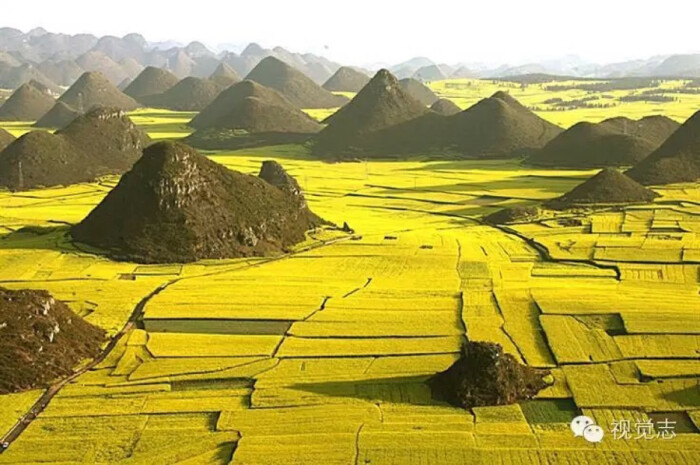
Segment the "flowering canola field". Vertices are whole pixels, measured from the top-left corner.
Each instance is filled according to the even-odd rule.
[[[654,205],[591,213],[569,214],[501,229],[481,224],[481,216],[506,206],[530,204],[562,194],[592,174],[588,171],[527,170],[514,162],[420,161],[328,164],[308,159],[300,148],[281,147],[211,155],[214,160],[236,170],[255,174],[263,159],[276,158],[302,185],[312,210],[332,222],[350,224],[355,235],[319,232],[286,256],[162,266],[113,262],[74,245],[66,238],[67,225],[81,220],[115,183],[113,178],[97,183],[12,194],[0,191],[0,286],[47,289],[91,322],[116,335],[139,303],[145,304],[143,317],[98,366],[69,383],[0,458],[0,464],[36,463],[227,464],[535,464],[700,463],[700,294],[700,185],[665,186]],[[555,382],[534,400],[517,405],[461,410],[434,400],[424,380],[452,365],[465,338],[497,342],[525,364],[552,369]],[[40,394],[34,391],[0,397],[0,434],[4,434]],[[580,413],[591,417],[607,432],[601,444],[591,444],[572,434],[568,423]],[[665,417],[674,422],[673,435],[658,428],[645,429],[651,420]],[[628,435],[613,431],[629,423]],[[158,133],[172,132],[157,124]]]

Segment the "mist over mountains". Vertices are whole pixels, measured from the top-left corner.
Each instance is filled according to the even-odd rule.
[[[294,67],[319,84],[323,84],[347,63],[338,63],[317,54],[293,52],[279,46],[269,49],[253,42],[244,47],[228,44],[240,51],[224,50],[214,51],[201,42],[192,42],[185,45],[173,41],[149,42],[142,34],[132,33],[121,37],[55,33],[39,27],[24,33],[16,28],[0,28],[0,88],[15,89],[32,79],[51,89],[71,86],[84,71],[100,71],[114,84],[124,88],[147,66],[166,69],[180,79],[190,76],[208,78],[223,62],[244,77],[264,58],[272,56]],[[423,81],[430,81],[451,78],[505,78],[527,74],[539,74],[585,78],[657,77],[700,78],[700,53],[643,58],[617,63],[600,64],[587,62],[576,56],[566,56],[558,59],[515,65],[505,64],[495,67],[477,63],[436,63],[427,57],[419,57],[387,66],[398,79],[413,78]],[[368,74],[376,68],[370,65],[356,70]]]

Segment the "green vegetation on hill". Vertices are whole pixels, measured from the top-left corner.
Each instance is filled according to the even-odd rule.
[[[266,57],[247,75],[246,79],[257,82],[262,85],[276,90],[286,97],[292,104],[301,109],[312,108],[334,108],[342,106],[349,100],[345,97],[335,95],[320,86],[300,71],[274,57]]]
[[[219,94],[223,90],[222,86],[213,80],[194,77],[188,77],[183,79],[167,90],[159,94],[142,97],[142,99],[147,105],[158,108],[162,108],[179,111],[199,111],[207,107]]]
[[[405,92],[425,106],[432,106],[439,98],[431,89],[416,79],[410,78],[406,78],[399,81],[399,85]]]
[[[124,90],[125,94],[135,99],[140,101],[145,98],[162,93],[171,88],[179,82],[178,78],[173,74],[167,70],[151,66],[147,66]]]
[[[385,129],[411,120],[427,113],[427,108],[404,91],[395,77],[388,70],[380,70],[362,90],[354,97],[352,101],[325,120],[328,125],[319,135],[317,145],[319,151],[345,151],[355,146],[360,146],[366,137]]]
[[[419,154],[433,157],[494,158],[503,158],[524,156],[542,147],[561,132],[560,128],[542,119],[504,92],[497,92],[492,96],[482,100],[466,110],[451,116],[443,116],[432,112],[392,125],[363,138],[353,138],[355,156],[392,157]],[[322,132],[321,136],[333,126],[335,116],[330,119],[329,127]]]
[[[448,99],[442,98],[434,102],[430,108],[435,112],[444,116],[451,116],[458,113],[462,111],[454,102]]]
[[[198,130],[186,139],[187,144],[204,149],[235,149],[239,148],[304,142],[313,134],[321,130],[322,126],[308,115],[295,107],[283,96],[273,89],[267,88],[253,81],[245,80],[226,89],[188,124]]]
[[[323,88],[332,92],[358,92],[370,81],[370,77],[363,73],[351,67],[341,67],[323,84]]]
[[[629,176],[645,185],[685,182],[692,182],[700,179],[700,110],[692,116],[655,151],[644,160],[627,172]]]
[[[110,174],[119,174],[129,169],[140,155],[142,150],[150,141],[149,137],[135,126],[131,120],[118,108],[96,107],[86,114],[78,117],[64,129],[53,134],[42,131],[29,132],[7,146],[0,154],[0,185],[14,191],[92,181],[98,177]]]
[[[78,117],[82,113],[63,102],[57,101],[50,110],[39,119],[34,125],[35,127],[44,128],[63,128],[69,124]]]
[[[199,129],[206,128],[241,129],[251,133],[269,132],[292,133],[309,133],[318,132],[321,126],[307,115],[296,108],[283,96],[275,90],[263,86],[253,81],[246,80],[230,87],[217,96],[215,100],[203,110],[190,122],[191,126]]]
[[[81,113],[85,113],[96,105],[114,107],[126,111],[135,109],[139,107],[139,103],[132,98],[122,92],[100,72],[86,72],[67,90],[62,94],[58,101],[63,103],[75,109]]]
[[[241,77],[239,75],[234,69],[224,62],[221,62],[218,66],[214,72],[208,78],[219,84],[222,88],[226,88],[236,83],[241,81]]]
[[[0,107],[0,121],[34,121],[40,118],[50,110],[55,105],[55,100],[48,88],[35,81],[31,81],[20,86]]]
[[[653,201],[659,195],[651,191],[624,174],[612,168],[603,170],[561,197],[549,201],[548,206],[555,208],[567,208],[580,206],[646,203]]]
[[[304,240],[306,231],[322,224],[322,220],[308,210],[299,191],[292,192],[284,186],[272,185],[261,178],[232,171],[208,159],[186,145],[175,142],[160,142],[147,147],[142,157],[86,219],[72,229],[71,234],[78,241],[107,250],[113,257],[141,262],[174,263],[189,262],[204,259],[255,256],[279,253]],[[135,203],[141,207],[134,209]]]
[[[631,166],[642,160],[657,148],[679,125],[663,117],[651,117],[636,121],[620,118],[609,119],[597,124],[586,122],[578,123],[559,135],[527,160],[530,164],[545,166],[589,168],[611,166]]]
[[[10,133],[7,130],[0,128],[0,152],[8,145],[14,141],[15,137]]]

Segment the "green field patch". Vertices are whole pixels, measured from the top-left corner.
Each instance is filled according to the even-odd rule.
[[[659,425],[662,428],[669,424],[673,424],[673,429],[676,434],[689,434],[698,433],[700,430],[695,425],[689,416],[686,412],[650,412],[648,415],[654,425],[656,431],[660,431]]]
[[[289,329],[294,321],[292,320],[252,320],[230,319],[168,319],[164,318],[156,319],[151,319],[147,318],[143,320],[144,328],[151,333],[189,333],[212,334],[247,335],[284,335]]]
[[[546,400],[534,400],[522,402],[520,406],[526,419],[529,424],[541,424],[562,423],[569,424],[577,415],[579,411],[572,399],[550,399]]]
[[[696,410],[693,410],[688,413],[691,420],[697,429],[700,430],[700,409]]]

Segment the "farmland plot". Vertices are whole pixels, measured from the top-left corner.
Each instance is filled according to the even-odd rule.
[[[640,420],[668,411],[697,421],[698,343],[698,287],[697,188],[686,186],[664,189],[664,205],[582,215],[580,226],[571,223],[571,213],[513,227],[519,235],[479,223],[479,216],[506,205],[553,197],[573,187],[590,171],[526,170],[515,162],[421,161],[327,164],[309,159],[303,148],[287,146],[216,154],[215,160],[247,173],[256,173],[263,159],[279,159],[304,187],[310,207],[329,221],[350,223],[355,235],[321,232],[285,256],[159,266],[118,263],[76,248],[58,222],[78,222],[108,191],[104,182],[18,194],[0,193],[0,286],[49,290],[88,320],[114,334],[122,328],[139,302],[144,301],[144,314],[101,363],[69,383],[0,459],[0,463],[71,462],[288,464],[407,463],[649,463],[688,464],[700,462],[698,431],[681,433],[675,441],[606,441],[598,447],[573,438],[566,425],[577,413],[589,414],[606,427],[621,419]],[[463,411],[434,399],[425,381],[454,363],[464,338],[497,342],[522,362],[551,369],[554,383],[528,404]],[[2,428],[8,430],[39,395],[35,392],[0,397]],[[184,134],[179,115],[144,114],[139,122],[159,136]],[[523,240],[523,236],[547,248],[549,256]]]

